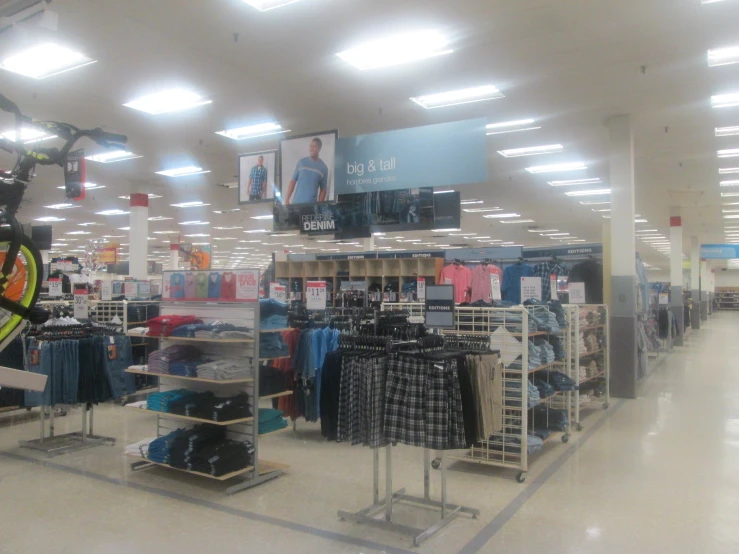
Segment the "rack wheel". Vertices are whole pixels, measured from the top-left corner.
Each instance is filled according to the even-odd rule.
[[[524,472],[522,471],[517,474],[516,479],[518,483],[524,483],[526,479],[527,475],[527,472]]]
[[[583,426],[579,422],[577,423],[576,423],[575,427],[578,432],[581,432],[583,430]]]
[[[441,466],[441,461],[438,457],[437,459],[432,460],[431,465],[433,469],[439,469]]]
[[[606,410],[609,408],[609,404],[607,401],[605,404],[604,402],[603,409]]]
[[[566,435],[563,435],[561,440],[562,440],[563,443],[568,443],[569,441],[570,435],[568,434],[564,434]]]

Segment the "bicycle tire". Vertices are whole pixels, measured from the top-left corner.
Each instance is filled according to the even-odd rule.
[[[40,253],[30,238],[24,235],[22,238],[20,252],[26,260],[25,268],[26,272],[25,287],[21,297],[17,302],[27,308],[31,308],[35,305],[39,295],[43,278],[42,271],[42,263]],[[23,321],[23,317],[16,314],[11,314],[9,318],[0,327],[0,342],[4,341]],[[5,252],[10,244],[7,240],[0,242],[0,253],[4,248]],[[2,293],[3,296],[7,291]]]

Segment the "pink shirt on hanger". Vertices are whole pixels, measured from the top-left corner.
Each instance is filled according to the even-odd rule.
[[[455,303],[469,302],[469,291],[471,284],[471,273],[470,269],[462,265],[451,264],[443,268],[441,274],[441,282],[438,284],[452,284],[455,288]]]
[[[471,269],[471,303],[480,300],[490,303],[492,299],[491,297],[492,287],[490,278],[491,274],[498,274],[502,286],[502,281],[503,273],[501,269],[491,264],[481,264]]]

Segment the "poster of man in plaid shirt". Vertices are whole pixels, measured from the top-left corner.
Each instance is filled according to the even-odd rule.
[[[243,154],[239,156],[239,204],[254,202],[271,201],[274,197],[274,179],[276,163],[276,151]]]

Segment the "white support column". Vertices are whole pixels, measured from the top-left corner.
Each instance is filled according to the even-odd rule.
[[[694,331],[700,329],[700,312],[699,308],[700,294],[700,244],[698,236],[693,236],[691,240],[691,297],[693,301],[693,308],[691,312],[691,326]]]
[[[708,306],[710,287],[710,281],[708,263],[706,260],[702,260],[700,265],[701,277],[700,302],[701,310],[701,321],[706,321],[708,318]]]
[[[678,333],[674,338],[673,345],[682,347],[684,332],[683,299],[683,272],[682,265],[683,243],[683,236],[682,223],[679,206],[671,209],[670,226],[671,258],[670,256],[671,294],[670,309],[675,316],[677,321]]]
[[[616,397],[636,398],[638,377],[635,256],[635,198],[633,134],[629,115],[618,115],[608,119],[606,123],[610,136],[611,240],[610,256],[611,260],[611,330],[610,367],[614,368],[611,374],[611,391]]]
[[[173,241],[170,245],[169,270],[179,270],[179,241]]]
[[[131,193],[130,198],[129,262],[129,276],[133,277],[137,279],[146,280],[148,275],[147,268],[148,246],[148,213],[149,199],[148,194],[140,193]]]

